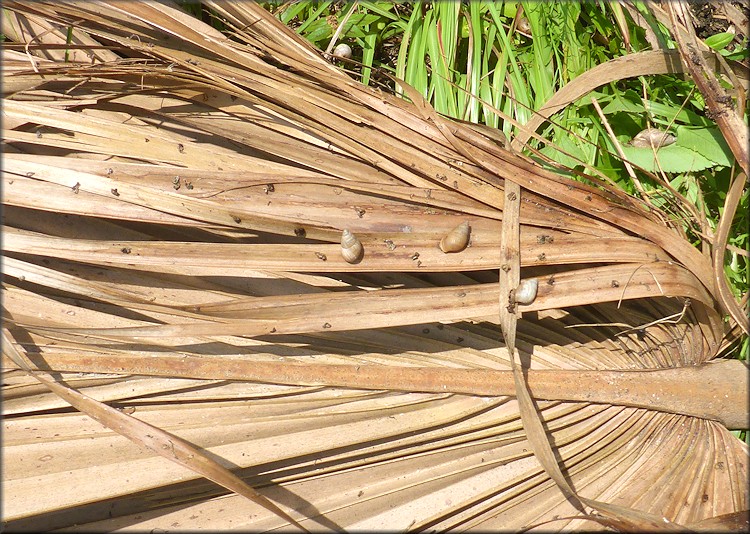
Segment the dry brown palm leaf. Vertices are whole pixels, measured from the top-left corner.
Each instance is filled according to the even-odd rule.
[[[354,83],[253,2],[211,4],[236,35],[233,41],[167,3],[135,2],[6,2],[3,9],[15,20],[4,55],[4,299],[7,342],[4,346],[3,516],[7,530],[280,529],[296,521],[308,530],[589,528],[733,528],[748,507],[748,448],[726,430],[747,425],[747,369],[738,361],[715,361],[726,334],[712,261],[644,205],[613,188],[569,181],[496,144],[479,130],[443,119],[405,86],[412,103]],[[86,62],[47,52],[64,43],[67,26],[75,26],[78,50],[112,47]],[[138,444],[167,443],[171,434],[182,448],[168,460]],[[258,493],[215,475],[228,469]],[[342,236],[363,249],[347,258],[342,253]],[[456,246],[439,245],[455,231]],[[513,372],[512,350],[521,364]]]

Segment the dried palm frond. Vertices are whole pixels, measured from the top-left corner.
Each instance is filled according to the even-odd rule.
[[[582,184],[548,171],[470,127],[438,116],[406,86],[411,102],[357,84],[321,58],[317,52],[253,3],[210,3],[234,33],[233,41],[167,3],[133,2],[5,2],[9,36],[22,46],[4,48],[4,300],[7,340],[4,346],[3,516],[8,530],[65,528],[80,530],[282,528],[294,522],[309,530],[464,528],[562,528],[730,526],[748,506],[748,449],[725,429],[747,425],[747,370],[738,362],[713,362],[726,335],[711,261],[644,204],[603,183]],[[535,406],[519,395],[509,348],[516,348]],[[468,230],[468,246],[446,254],[439,242],[462,224]],[[346,260],[341,244],[345,230],[361,244],[362,252]],[[88,61],[62,54],[65,47],[91,51]],[[537,409],[542,437],[528,425]],[[520,297],[520,280],[537,290]]]

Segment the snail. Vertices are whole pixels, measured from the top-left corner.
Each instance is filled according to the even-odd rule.
[[[348,229],[343,229],[341,240],[342,254],[345,261],[352,264],[357,263],[361,260],[364,252],[362,244]]]
[[[521,280],[513,295],[514,302],[518,304],[531,304],[536,298],[538,290],[538,279],[534,278],[526,279]]]
[[[335,57],[349,59],[352,55],[352,50],[350,46],[344,43],[340,43],[333,49],[332,54]]]
[[[634,147],[639,148],[648,148],[652,147],[657,148],[675,143],[676,139],[673,135],[655,128],[647,128],[635,135],[631,140],[629,144]]]
[[[531,28],[531,24],[525,16],[517,17],[517,21],[516,28],[519,32],[527,36],[530,36]]]
[[[441,241],[439,246],[442,251],[446,253],[455,252],[459,252],[465,249],[468,245],[470,236],[471,228],[467,220],[449,232]]]

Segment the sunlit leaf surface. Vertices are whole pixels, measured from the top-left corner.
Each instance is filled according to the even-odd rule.
[[[542,169],[463,123],[449,122],[423,106],[359,85],[253,3],[216,3],[214,7],[236,34],[233,41],[167,3],[133,2],[5,2],[8,39],[21,44],[3,49],[4,325],[9,341],[4,348],[3,517],[9,530],[290,529],[290,520],[314,531],[437,529],[601,529],[618,523],[577,511],[535,457],[520,418],[506,345],[500,330],[498,272],[507,179],[520,184],[519,279],[537,279],[537,293],[520,303],[515,345],[561,471],[579,497],[619,506],[632,525],[727,525],[748,507],[748,449],[725,428],[746,423],[747,370],[738,362],[712,363],[725,335],[710,259],[647,207],[612,187],[580,184]],[[467,249],[444,254],[437,244],[465,220],[472,228]],[[340,240],[346,228],[363,244],[364,254],[355,264],[342,258]],[[712,383],[735,380],[736,395],[717,399]],[[66,57],[63,50],[85,44]]]

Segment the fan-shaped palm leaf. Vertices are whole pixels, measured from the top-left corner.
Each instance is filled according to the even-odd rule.
[[[25,47],[4,49],[4,302],[9,343],[5,345],[4,517],[8,529],[247,528],[255,530],[282,528],[295,520],[309,530],[372,529],[579,527],[652,525],[655,516],[665,525],[726,526],[747,508],[748,449],[724,428],[746,425],[747,370],[738,362],[712,362],[725,335],[711,261],[646,206],[605,184],[573,182],[495,144],[473,127],[439,118],[416,98],[413,104],[357,84],[320,58],[319,54],[253,3],[212,3],[237,36],[233,41],[168,4],[136,2],[6,2],[9,34]],[[498,312],[501,289],[512,316],[521,311],[514,342],[563,475],[583,501],[616,504],[616,513],[584,517],[531,451],[547,446],[524,430]],[[507,263],[507,205],[520,200],[516,279],[537,280],[539,290],[526,301],[507,302],[512,285],[499,285],[497,272]],[[437,246],[444,235],[467,220],[471,229],[468,249],[446,254]],[[362,260],[351,264],[340,255],[342,230],[349,229],[364,245]],[[92,60],[63,61],[68,26]],[[226,467],[260,493],[234,485]],[[519,197],[507,199],[511,181],[523,187]],[[107,426],[69,409],[70,402]],[[124,413],[162,430],[153,432]],[[119,408],[118,414],[91,399]]]

